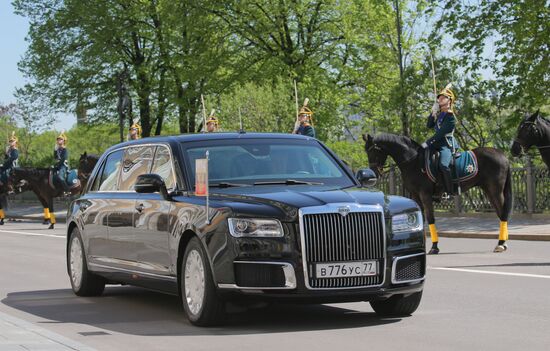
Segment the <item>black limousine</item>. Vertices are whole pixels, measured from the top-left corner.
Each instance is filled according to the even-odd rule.
[[[67,224],[67,267],[74,294],[81,296],[101,295],[106,284],[130,284],[180,296],[189,320],[196,325],[206,326],[222,323],[227,301],[264,299],[318,303],[353,301],[369,301],[375,312],[385,316],[411,315],[420,304],[425,274],[425,246],[422,215],[416,203],[406,198],[386,195],[369,187],[377,181],[371,169],[360,170],[356,175],[327,147],[314,138],[283,134],[237,133],[214,133],[147,138],[115,145],[106,151],[95,166],[83,195],[70,205]],[[208,196],[198,196],[195,187],[196,160],[204,159],[208,156]]]

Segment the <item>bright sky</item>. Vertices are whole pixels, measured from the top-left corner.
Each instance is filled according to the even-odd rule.
[[[28,22],[25,18],[15,15],[10,0],[0,0],[0,44],[2,48],[0,55],[0,104],[7,104],[15,102],[14,93],[16,88],[24,85],[25,81],[24,77],[18,69],[17,64],[23,55],[28,45],[25,39],[28,29]],[[76,117],[71,114],[63,114],[58,116],[58,120],[51,128],[56,130],[69,129],[76,123]]]

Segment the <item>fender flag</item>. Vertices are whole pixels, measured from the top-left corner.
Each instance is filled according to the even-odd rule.
[[[204,159],[196,159],[195,180],[195,196],[208,196],[209,191],[208,182],[208,159],[206,158]]]

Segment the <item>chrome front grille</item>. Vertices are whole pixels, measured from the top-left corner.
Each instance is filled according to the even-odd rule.
[[[301,222],[304,268],[308,287],[313,289],[354,288],[379,285],[383,283],[385,248],[383,213],[379,211],[353,211],[344,216],[336,212],[314,213],[303,213]],[[314,274],[315,263],[363,261],[377,260],[379,275],[373,276],[350,277],[340,278],[316,278]]]

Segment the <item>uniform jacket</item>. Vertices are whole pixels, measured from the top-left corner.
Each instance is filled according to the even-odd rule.
[[[68,168],[69,167],[68,162],[68,150],[65,148],[57,148],[54,152],[54,157],[56,161],[56,162],[53,169],[58,170],[64,167]]]
[[[440,112],[435,119],[431,114],[428,118],[427,127],[435,129],[435,134],[425,142],[431,148],[439,149],[445,147],[457,149],[459,148],[459,144],[452,133],[454,132],[456,123],[456,118],[452,112]]]
[[[11,169],[16,166],[17,161],[19,153],[17,149],[13,149],[9,148],[6,152],[5,157],[5,159],[3,163],[3,168],[6,169]]]
[[[301,124],[297,131],[297,134],[303,135],[311,137],[315,137],[315,131],[313,127],[311,125],[307,124]]]

